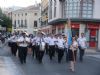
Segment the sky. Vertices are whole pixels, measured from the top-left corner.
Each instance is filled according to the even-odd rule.
[[[13,6],[26,7],[32,5],[34,5],[36,3],[40,3],[42,1],[40,0],[0,0],[0,7],[9,7]]]

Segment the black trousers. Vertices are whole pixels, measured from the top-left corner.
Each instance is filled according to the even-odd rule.
[[[49,55],[51,61],[52,59],[52,58],[55,54],[55,46],[53,45],[51,46],[49,46]]]
[[[69,54],[68,48],[65,48],[66,60],[67,63],[69,60],[69,56],[68,58]]]
[[[16,42],[12,42],[11,49],[11,51],[12,55],[16,56],[16,54],[18,47]]]
[[[32,47],[32,55],[34,59],[36,47],[34,44]]]
[[[38,61],[39,57],[38,59],[39,56],[39,45],[36,45],[35,48],[35,56]]]
[[[82,63],[83,59],[83,58],[85,51],[85,49],[82,49],[79,45],[79,59]]]
[[[58,63],[61,63],[61,61],[63,57],[64,53],[64,49],[58,49]]]
[[[46,52],[47,55],[49,52],[49,46],[47,42],[45,46]]]
[[[18,50],[19,50],[18,53],[19,58],[21,63],[24,64],[22,63],[26,63],[27,51],[27,47],[19,47]]]
[[[41,51],[39,50],[38,56],[39,54],[38,59],[39,63],[42,63],[42,61],[44,54],[45,51]]]

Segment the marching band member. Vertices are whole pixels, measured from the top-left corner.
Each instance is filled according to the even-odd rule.
[[[49,36],[48,35],[44,37],[45,42],[45,46],[46,54],[50,53],[49,52]]]
[[[42,64],[43,55],[44,57],[45,47],[45,41],[43,35],[44,37],[44,33],[42,32],[41,31],[40,36],[39,49],[39,55],[38,53],[39,57],[39,60],[38,58],[40,64],[41,62]]]
[[[64,45],[64,49],[66,53],[66,62],[68,62],[69,61],[68,56],[68,40],[67,36],[64,36],[64,42],[65,40]]]
[[[36,40],[34,36],[31,40],[32,46],[32,54],[33,58],[34,58],[36,47]]]
[[[22,37],[21,35],[17,41],[19,47],[18,51],[19,49],[18,53],[19,51],[18,55],[19,53],[19,58],[21,63],[24,64],[22,63],[26,63],[27,50],[27,48],[30,42],[30,40],[26,35],[25,33],[22,33]]]
[[[16,42],[18,38],[17,35],[13,34],[9,39],[9,44],[11,48],[11,51],[12,55],[16,56],[17,49],[18,47],[17,48],[17,43]]]
[[[51,61],[52,59],[53,55],[54,57],[55,51],[55,39],[53,35],[51,35],[49,39],[49,56]]]
[[[64,40],[61,34],[58,39],[57,46],[58,44],[58,63],[61,63],[62,58],[64,54]]]
[[[85,36],[84,33],[81,33],[81,38],[80,36],[77,40],[79,45],[79,59],[81,63],[83,60],[83,55],[84,57],[85,50],[87,47],[87,41]]]

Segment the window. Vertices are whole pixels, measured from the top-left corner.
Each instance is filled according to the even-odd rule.
[[[25,13],[25,16],[27,16],[27,13]]]
[[[23,12],[22,15],[23,17]]]
[[[27,27],[27,20],[25,18],[25,26],[23,27]]]
[[[19,13],[18,16],[20,16]]]
[[[37,13],[34,13],[35,16],[37,16]]]
[[[18,20],[18,24],[20,24],[20,20]]]
[[[56,17],[56,0],[54,0],[54,17]]]
[[[34,27],[37,27],[37,21],[34,21]]]
[[[14,28],[16,28],[16,19],[14,22]]]
[[[23,27],[23,20],[21,20],[21,27]]]

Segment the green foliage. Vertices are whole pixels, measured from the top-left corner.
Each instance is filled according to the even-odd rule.
[[[3,15],[1,8],[0,11],[0,20],[1,18],[0,23],[0,25],[3,27],[11,28],[12,27],[12,23],[11,19],[4,14]],[[1,20],[2,20],[3,21],[1,21]]]

